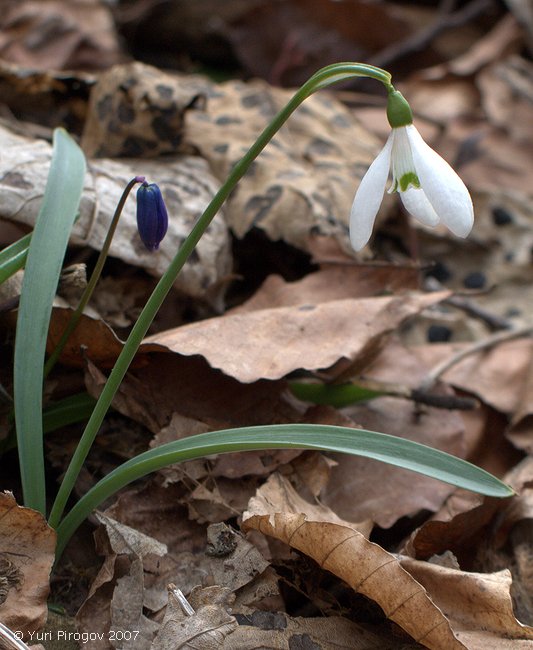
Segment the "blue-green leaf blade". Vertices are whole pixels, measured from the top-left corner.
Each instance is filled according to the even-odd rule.
[[[22,286],[16,333],[14,369],[14,402],[18,449],[24,500],[26,506],[45,512],[45,487],[42,414],[43,368],[47,335],[52,306],[71,229],[77,213],[86,169],[84,155],[78,146],[62,128],[54,131],[54,143],[51,165],[42,204],[31,239],[26,261],[26,268]]]
[[[16,272],[24,266],[27,256],[29,245],[31,238],[31,233],[29,233],[1,251],[0,252],[0,285],[4,282]]]
[[[211,432],[196,435],[152,449],[128,461],[114,470],[98,482],[74,507],[58,527],[58,549],[59,555],[74,531],[93,509],[124,486],[147,474],[172,464],[213,454],[250,450],[290,448],[310,449],[346,453],[371,458],[433,477],[437,479],[487,496],[500,497],[512,496],[513,490],[494,476],[468,462],[443,452],[412,441],[373,431],[326,425],[293,424],[249,427]]]

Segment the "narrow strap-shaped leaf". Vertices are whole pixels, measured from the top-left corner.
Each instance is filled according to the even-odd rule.
[[[45,512],[45,481],[43,447],[42,405],[43,369],[46,341],[52,306],[71,229],[76,216],[82,191],[85,172],[85,158],[80,148],[63,129],[57,129],[54,133],[53,151],[51,165],[41,208],[37,218],[28,252],[21,294],[16,333],[14,371],[14,399],[16,430],[24,500],[26,506]]]
[[[31,238],[31,233],[29,233],[9,246],[0,251],[0,284],[1,284],[24,266],[26,259],[29,245]]]
[[[494,476],[468,462],[446,453],[412,441],[377,432],[328,425],[292,424],[286,425],[258,426],[224,430],[195,435],[151,449],[128,461],[108,474],[89,490],[63,520],[58,528],[58,557],[72,534],[93,509],[124,486],[147,474],[172,464],[213,454],[263,449],[298,448],[340,452],[371,458],[427,475],[436,479],[485,495],[497,497],[510,497],[514,491]]]

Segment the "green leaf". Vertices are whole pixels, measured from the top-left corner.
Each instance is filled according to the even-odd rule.
[[[290,390],[297,398],[314,404],[323,405],[328,405],[338,408],[343,408],[357,402],[369,400],[380,396],[386,393],[366,388],[353,383],[339,384],[327,384],[290,381],[289,386]]]
[[[44,433],[56,430],[61,427],[71,424],[82,422],[88,420],[93,410],[97,400],[86,393],[80,393],[68,397],[54,403],[47,405],[43,412],[43,427]]]
[[[4,282],[16,272],[21,269],[24,265],[27,257],[28,249],[32,234],[28,232],[28,234],[4,249],[0,253],[0,285]]]
[[[18,315],[15,346],[14,375],[14,402],[18,449],[24,500],[26,506],[45,512],[45,481],[43,443],[42,408],[43,368],[47,335],[52,306],[71,229],[77,213],[85,174],[85,158],[80,148],[63,129],[55,129],[52,160],[41,208],[37,218],[28,252]]]
[[[459,487],[492,497],[508,497],[514,494],[512,489],[487,472],[465,461],[446,453],[415,442],[389,435],[365,430],[325,425],[294,424],[250,427],[210,432],[196,435],[152,449],[126,462],[104,477],[84,495],[58,526],[58,558],[73,533],[92,510],[120,489],[139,478],[169,465],[213,454],[250,450],[296,448],[341,452],[376,459],[423,474]]]

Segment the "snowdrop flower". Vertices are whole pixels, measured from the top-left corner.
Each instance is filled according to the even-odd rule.
[[[404,206],[410,214],[423,224],[433,226],[443,222],[455,235],[465,238],[473,226],[473,205],[468,191],[463,182],[447,162],[425,143],[412,121],[412,114],[409,105],[400,92],[390,88],[387,115],[392,131],[385,145],[364,176],[354,198],[350,220],[350,236],[352,245],[356,251],[361,250],[369,241],[376,216],[382,201],[390,169],[393,178],[389,193],[398,191]]]

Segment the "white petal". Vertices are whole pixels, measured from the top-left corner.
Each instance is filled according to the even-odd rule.
[[[457,236],[466,237],[472,228],[474,218],[472,201],[466,187],[463,182],[447,162],[425,143],[418,131],[413,125],[408,125],[406,129],[411,144],[413,159],[418,177],[424,193],[442,222]]]
[[[350,220],[350,237],[353,248],[357,251],[361,250],[369,241],[376,216],[382,201],[389,172],[394,133],[392,132],[383,148],[371,165],[362,180],[357,190],[352,206]]]
[[[419,221],[425,225],[435,227],[440,221],[439,217],[433,208],[422,189],[409,188],[404,192],[399,193],[403,203],[408,212]]]

